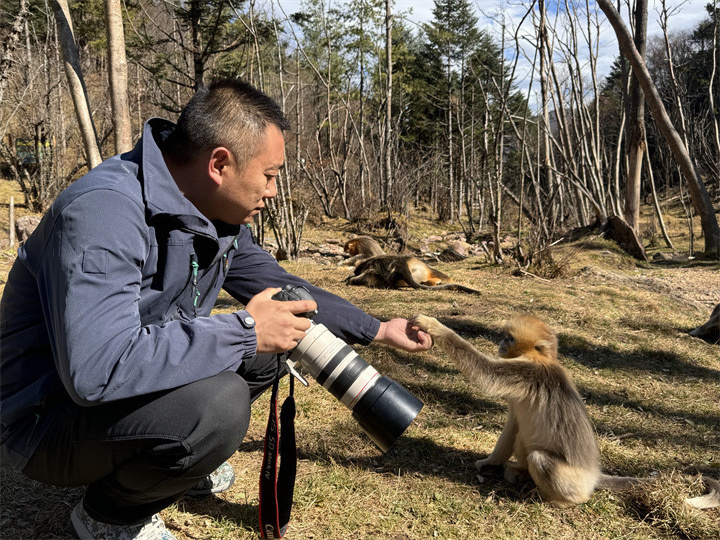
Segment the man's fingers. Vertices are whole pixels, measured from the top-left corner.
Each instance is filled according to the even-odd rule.
[[[286,306],[289,311],[294,314],[302,314],[315,311],[317,308],[316,302],[308,300],[294,300],[292,301],[287,301],[283,302]]]
[[[271,299],[273,295],[274,295],[283,289],[276,287],[274,288],[268,288],[262,291],[256,295],[258,297],[264,299]]]

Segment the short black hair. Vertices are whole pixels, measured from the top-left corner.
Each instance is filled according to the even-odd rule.
[[[274,125],[282,131],[290,130],[290,125],[276,101],[243,80],[237,79],[222,79],[198,90],[183,109],[178,120],[175,130],[166,142],[165,151],[174,159],[181,161],[191,160],[199,154],[220,146],[227,147],[233,154],[240,166],[256,155],[260,139],[268,125]]]

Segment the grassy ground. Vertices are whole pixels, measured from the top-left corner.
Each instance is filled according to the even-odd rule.
[[[707,320],[713,304],[720,302],[720,267],[717,263],[637,264],[608,242],[594,235],[556,248],[555,261],[564,267],[563,277],[551,280],[512,275],[513,265],[495,266],[478,257],[436,266],[461,283],[483,291],[481,297],[441,291],[380,291],[345,286],[347,270],[306,260],[283,263],[290,271],[349,299],[380,319],[426,313],[435,316],[486,352],[494,351],[500,323],[514,312],[530,312],[548,321],[558,333],[560,356],[580,389],[597,430],[604,469],[613,474],[659,476],[662,482],[627,493],[597,492],[587,504],[559,510],[541,502],[531,485],[513,486],[504,481],[499,471],[477,473],[472,463],[491,452],[505,419],[505,404],[484,397],[456,371],[451,360],[436,350],[414,356],[375,344],[357,351],[383,374],[400,382],[426,404],[419,417],[386,455],[375,448],[344,407],[316,383],[297,389],[298,477],[288,539],[354,539],[424,540],[429,539],[654,539],[687,538],[708,540],[720,538],[720,510],[692,511],[682,506],[682,498],[703,492],[698,473],[720,477],[720,348],[689,336],[686,332]],[[231,459],[239,478],[231,490],[214,498],[184,499],[162,513],[167,525],[179,539],[257,539],[257,489],[269,396],[264,396],[255,405],[248,437]],[[81,488],[47,488],[0,467],[1,495],[0,538],[68,538],[67,517],[82,494]],[[338,222],[308,231],[307,239],[318,242],[346,236],[349,225]],[[15,256],[0,236],[0,284]],[[428,219],[410,227],[411,241],[441,228]],[[680,250],[688,239],[678,226],[672,240]],[[229,298],[222,297],[223,310],[237,309]],[[281,400],[287,393],[287,382],[281,386]]]

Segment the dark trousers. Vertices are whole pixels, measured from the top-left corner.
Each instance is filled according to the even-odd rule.
[[[227,372],[178,388],[91,407],[72,405],[65,407],[54,425],[43,438],[39,447],[23,471],[26,476],[44,483],[62,486],[87,486],[84,501],[85,510],[92,518],[102,522],[120,525],[137,523],[172,504],[199,481],[212,472],[238,449],[249,427],[251,402],[272,384],[278,373],[277,355],[272,354],[258,356],[243,364],[238,372]]]

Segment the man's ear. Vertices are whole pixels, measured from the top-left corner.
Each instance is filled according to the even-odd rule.
[[[207,167],[208,167],[208,174],[214,183],[219,187],[222,183],[228,172],[230,167],[234,161],[231,153],[226,147],[218,147],[212,150]]]

